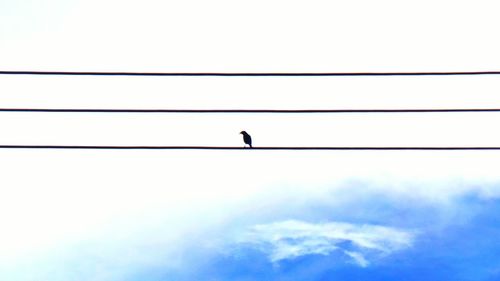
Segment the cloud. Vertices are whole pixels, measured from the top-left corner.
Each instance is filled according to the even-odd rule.
[[[30,152],[1,151],[3,159],[11,164],[5,167],[5,179],[9,187],[3,190],[0,209],[5,231],[0,237],[0,245],[5,246],[0,259],[15,265],[10,272],[30,272],[45,277],[38,280],[68,280],[73,274],[83,280],[96,280],[103,273],[110,280],[131,280],[139,272],[155,271],[205,274],[205,268],[213,268],[206,260],[216,260],[219,252],[224,257],[234,254],[234,243],[237,238],[237,249],[255,249],[273,265],[304,257],[327,256],[329,260],[346,261],[360,267],[376,267],[376,259],[413,246],[415,233],[404,229],[418,229],[418,235],[423,240],[434,232],[447,230],[450,225],[467,225],[482,208],[482,198],[494,198],[499,194],[498,175],[494,168],[500,164],[500,160],[492,156],[476,155],[460,158],[415,154],[362,154],[284,153],[271,157],[266,154],[241,152],[221,155],[217,153],[179,152],[134,152],[122,159],[114,153],[82,155],[69,151],[54,155],[46,151],[37,152],[40,157],[34,160]],[[23,276],[14,278],[2,272],[0,280],[31,280]],[[67,265],[69,259],[74,265],[84,261],[89,266],[82,270]],[[40,253],[31,267],[24,264],[35,253]],[[82,164],[88,176],[82,177],[79,170],[71,168]],[[51,276],[51,268],[56,268],[61,278]],[[231,262],[240,267],[237,260],[224,260],[226,265]],[[127,272],[115,272],[115,268],[128,268]],[[28,169],[33,177],[23,177]],[[488,165],[477,165],[489,159]],[[50,158],[52,165],[43,165]]]
[[[270,262],[275,263],[308,255],[328,255],[336,251],[340,251],[349,257],[357,264],[362,267],[368,266],[369,262],[366,256],[376,254],[386,255],[412,246],[415,234],[413,232],[384,226],[363,224],[355,224],[340,222],[312,223],[296,220],[287,220],[266,224],[252,226],[238,238],[237,244],[252,247],[267,254]]]
[[[355,263],[362,267],[366,267],[370,264],[369,263],[366,259],[361,253],[357,252],[348,251],[344,251],[344,253],[353,259]]]

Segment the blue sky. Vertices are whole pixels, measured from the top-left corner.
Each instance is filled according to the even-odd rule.
[[[301,222],[284,221],[276,224],[300,224],[305,221],[321,224],[330,221],[348,221],[354,224],[359,223],[381,224],[404,229],[411,235],[403,237],[404,243],[395,242],[397,250],[384,253],[377,250],[361,251],[370,263],[364,264],[356,261],[341,251],[360,250],[350,239],[332,242],[339,247],[321,254],[313,254],[304,249],[303,255],[292,256],[276,262],[272,260],[273,242],[265,243],[262,248],[254,245],[232,246],[230,251],[218,255],[208,254],[210,258],[201,262],[201,267],[195,262],[188,265],[189,269],[173,275],[175,280],[192,280],[203,278],[210,280],[335,280],[339,279],[362,280],[498,280],[500,262],[497,258],[500,247],[497,241],[499,220],[497,216],[499,205],[498,199],[484,199],[475,194],[468,194],[454,199],[447,207],[417,202],[397,203],[382,196],[367,203],[363,198],[352,199],[348,205],[356,204],[364,214],[354,217],[350,215],[339,215],[334,210],[322,210],[320,215],[321,219],[304,216]],[[315,237],[310,237],[289,242],[288,248],[300,244]],[[169,274],[152,275],[151,280],[164,280]],[[284,229],[278,227],[271,230],[275,236]],[[380,243],[387,246],[391,238]],[[375,231],[369,228],[365,228],[372,235]],[[272,225],[260,225],[264,228],[272,228]],[[338,224],[329,231],[341,228]],[[290,215],[295,218],[302,216]],[[377,194],[367,194],[373,196]],[[317,210],[317,206],[312,207]]]
[[[500,205],[500,152],[490,151],[98,151],[0,150],[1,183],[0,190],[0,281],[145,281],[362,280],[429,280],[484,281],[500,279],[499,209]],[[218,72],[476,71],[499,70],[498,5],[494,0],[351,1],[229,0],[200,1],[59,0],[33,1],[0,0],[0,70]],[[105,77],[0,76],[0,108],[244,108],[315,109],[500,108],[500,84],[497,76],[399,77]],[[256,115],[4,113],[0,114],[1,144],[104,145],[193,145],[242,146],[241,129],[251,133],[255,146],[499,146],[498,113]]]
[[[29,186],[30,179],[19,180],[16,165],[7,169],[6,181],[17,177],[19,190],[4,191],[3,209],[12,212],[2,215],[8,227],[3,233],[3,256],[2,275],[11,280],[195,280],[329,280],[349,277],[358,280],[416,279],[437,280],[451,276],[456,280],[494,280],[498,273],[498,224],[499,192],[495,168],[499,163],[495,152],[486,154],[451,152],[441,154],[421,153],[295,153],[277,152],[271,160],[266,152],[255,155],[244,152],[231,154],[172,152],[144,155],[140,152],[127,155],[111,152],[112,157],[92,153],[84,156],[79,152],[59,153],[26,151],[24,157],[52,159],[47,167],[40,167],[38,163],[19,162],[26,169],[40,168],[36,186]],[[75,183],[58,187],[58,182],[67,183],[81,175],[81,171],[71,169],[76,165],[86,171],[86,177]],[[65,176],[56,177],[49,171],[65,171]],[[447,157],[463,159],[452,165]],[[330,165],[310,166],[311,161]],[[476,163],[486,163],[481,169],[475,169]],[[10,157],[19,157],[19,152],[12,152]],[[120,158],[122,163],[115,163],[114,157]],[[419,171],[407,169],[416,165]],[[191,174],[204,169],[206,173]]]

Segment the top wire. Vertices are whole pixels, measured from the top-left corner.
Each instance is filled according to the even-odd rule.
[[[463,72],[294,72],[233,72],[235,73],[227,72],[85,72],[63,71],[0,71],[0,75],[55,75],[78,76],[237,76],[241,77],[244,76],[248,77],[263,76],[271,77],[269,76],[451,76],[490,75],[500,75],[500,71],[485,71]]]

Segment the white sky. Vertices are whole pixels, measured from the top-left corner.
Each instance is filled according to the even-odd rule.
[[[366,71],[469,71],[500,70],[498,1],[391,1],[193,1],[82,1],[70,0],[24,1],[0,0],[0,70],[121,71],[305,72]],[[171,245],[186,233],[198,233],[229,221],[249,221],[254,206],[285,206],[288,199],[314,202],[330,191],[326,186],[335,187],[354,178],[378,183],[396,194],[440,200],[463,190],[454,191],[449,185],[435,190],[405,191],[406,184],[458,181],[496,182],[497,152],[288,152],[42,151],[0,150],[1,177],[0,198],[2,228],[9,230],[0,232],[0,260],[5,268],[28,265],[36,252],[46,261],[55,248],[64,258],[69,245],[91,243],[90,255],[123,256],[125,244],[140,247],[152,241]],[[500,108],[500,79],[496,76],[454,77],[312,77],[308,78],[262,77],[114,77],[0,76],[0,107],[65,108],[321,108],[329,109],[358,108]],[[420,114],[236,115],[0,113],[0,144],[113,145],[243,145],[239,131],[248,130],[257,146],[499,146],[500,115],[493,113]],[[481,190],[486,194],[496,194],[495,190]]]
[[[445,0],[399,1],[395,0],[371,1],[366,0],[348,1],[269,1],[259,0],[250,2],[223,0],[209,1],[189,0],[180,2],[147,0],[139,2],[130,0],[86,1],[69,0],[25,1],[0,1],[2,43],[2,66],[11,69],[93,70],[178,71],[371,71],[403,70],[421,71],[494,69],[498,67],[496,28],[498,24],[496,0],[463,1]]]

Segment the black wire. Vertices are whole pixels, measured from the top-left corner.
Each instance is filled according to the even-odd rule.
[[[56,75],[91,76],[245,76],[249,77],[254,76],[445,76],[468,75],[500,75],[500,71],[489,71],[437,72],[299,72],[294,73],[280,72],[232,72],[234,73],[228,72],[87,72],[65,71],[0,71],[0,75]]]
[[[247,151],[258,150],[431,150],[435,151],[444,150],[500,150],[500,147],[417,147],[419,146],[411,147],[256,147],[252,148],[236,147],[214,146],[105,146],[83,145],[0,145],[0,149],[81,149],[112,150],[243,150]]]
[[[0,112],[49,112],[58,113],[62,112],[69,113],[300,113],[298,114],[307,113],[434,113],[473,112],[500,112],[500,108],[467,108],[455,109],[451,108],[437,109],[81,109],[59,108],[0,108]]]

